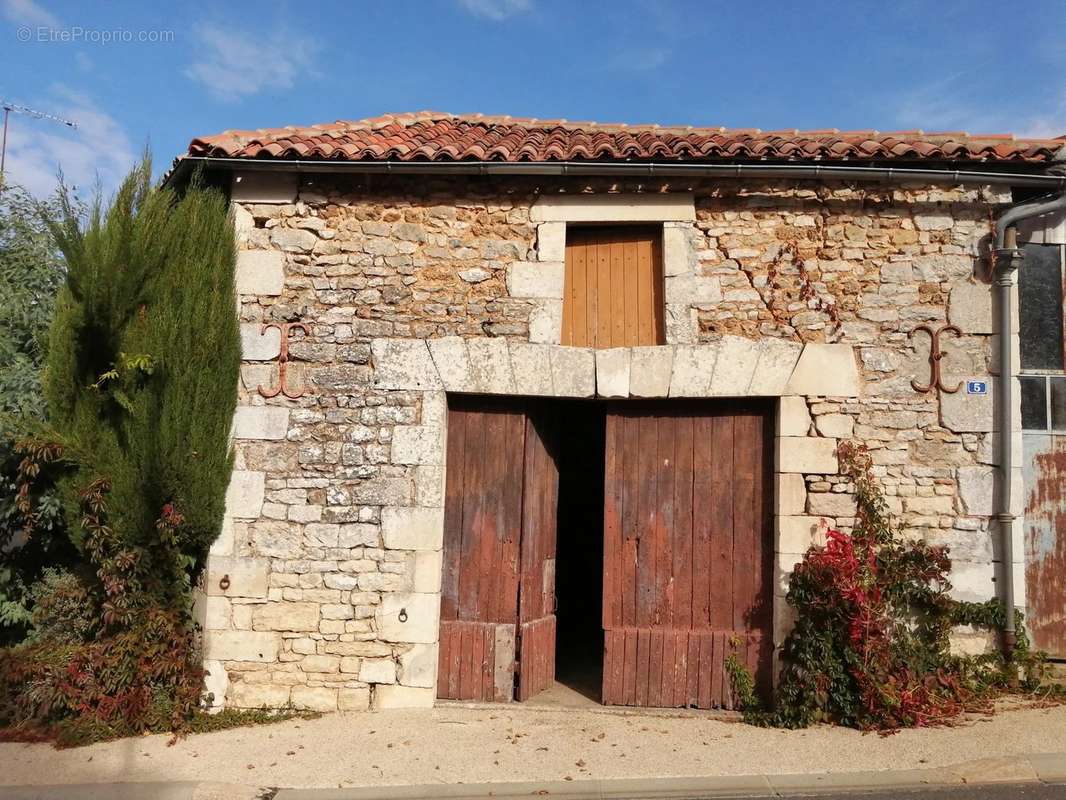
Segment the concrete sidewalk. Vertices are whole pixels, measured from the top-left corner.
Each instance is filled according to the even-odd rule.
[[[579,781],[539,781],[413,786],[399,785],[333,789],[275,789],[202,782],[103,784],[25,787],[0,787],[0,800],[191,800],[491,800],[548,797],[558,800],[693,800],[728,797],[766,798],[869,791],[928,789],[999,784],[1015,787],[1037,784],[1061,785],[1066,794],[1066,752],[979,760],[942,768],[915,770],[887,770],[838,773],[696,777],[588,779]]]
[[[155,783],[160,792],[144,796],[207,799],[220,783],[229,787],[216,796],[231,800],[255,797],[253,787],[283,787],[278,800],[307,797],[454,797],[534,791],[533,784],[557,797],[588,789],[586,796],[612,796],[650,778],[659,791],[694,791],[779,791],[787,786],[828,787],[859,781],[876,786],[891,775],[924,786],[930,781],[1034,781],[1066,774],[1066,762],[1059,756],[1032,756],[1061,745],[1066,728],[1066,707],[1014,703],[992,717],[973,716],[954,727],[905,731],[886,737],[826,726],[796,731],[757,728],[701,713],[552,709],[516,705],[481,707],[446,705],[431,709],[343,714],[191,736],[170,746],[168,737],[154,735],[59,752],[47,745],[0,743],[0,784],[36,793],[4,794],[0,797],[43,797],[44,784],[108,784],[116,789],[109,795],[72,795],[120,797],[130,783]],[[293,792],[306,789],[323,790],[311,796]]]

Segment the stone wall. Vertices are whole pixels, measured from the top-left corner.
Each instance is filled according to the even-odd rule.
[[[914,535],[952,546],[956,595],[969,599],[991,598],[997,550],[990,520],[993,484],[992,395],[914,391],[910,381],[928,382],[929,337],[914,326],[956,324],[962,336],[943,336],[945,383],[988,378],[993,369],[991,291],[974,277],[994,205],[1010,198],[980,191],[743,184],[595,185],[558,181],[330,179],[258,176],[253,192],[234,187],[234,205],[241,247],[237,278],[245,359],[234,431],[238,451],[225,530],[212,551],[199,608],[215,703],[243,707],[292,705],[323,710],[432,704],[435,691],[447,391],[582,397],[780,396],[775,504],[777,642],[790,624],[783,599],[789,573],[807,545],[819,540],[822,519],[847,528],[854,512],[851,488],[837,473],[834,447],[843,438],[870,445],[892,509]],[[669,347],[595,351],[558,347],[566,225],[579,221],[662,221]],[[263,324],[299,321],[310,331],[290,330],[286,383],[290,394],[266,398],[258,390],[277,386],[281,330]],[[979,649],[988,643],[973,636],[962,644]]]

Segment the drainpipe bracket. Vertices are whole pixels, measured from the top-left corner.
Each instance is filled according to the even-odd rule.
[[[996,273],[999,280],[1003,280],[1005,278],[1008,283],[1010,282],[1010,273],[1014,272],[1021,266],[1024,256],[1024,251],[1019,248],[1006,248],[996,248],[993,252],[996,269]]]

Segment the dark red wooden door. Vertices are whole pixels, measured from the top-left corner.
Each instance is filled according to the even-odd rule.
[[[521,699],[549,686],[554,678],[554,587],[555,513],[558,479],[550,438],[555,431],[529,401],[485,398],[450,398],[449,407],[438,688],[438,698],[507,701],[514,699],[516,672]]]
[[[616,403],[608,411],[605,481],[604,604],[605,653],[602,700],[606,704],[659,707],[733,708],[732,692],[723,664],[734,651],[764,690],[770,686],[772,665],[772,617],[770,481],[772,435],[769,408],[754,403]]]
[[[526,422],[523,515],[519,601],[519,643],[518,700],[525,700],[552,685],[555,675],[556,621],[555,612],[555,569],[559,472],[555,454],[558,427],[556,415],[531,409]]]

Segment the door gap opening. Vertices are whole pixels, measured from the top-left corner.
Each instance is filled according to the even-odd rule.
[[[602,685],[604,634],[602,624],[603,578],[603,530],[606,404],[592,401],[560,401],[557,408],[560,424],[559,451],[559,493],[557,518],[556,591],[556,684],[544,700],[569,705],[600,703]]]

